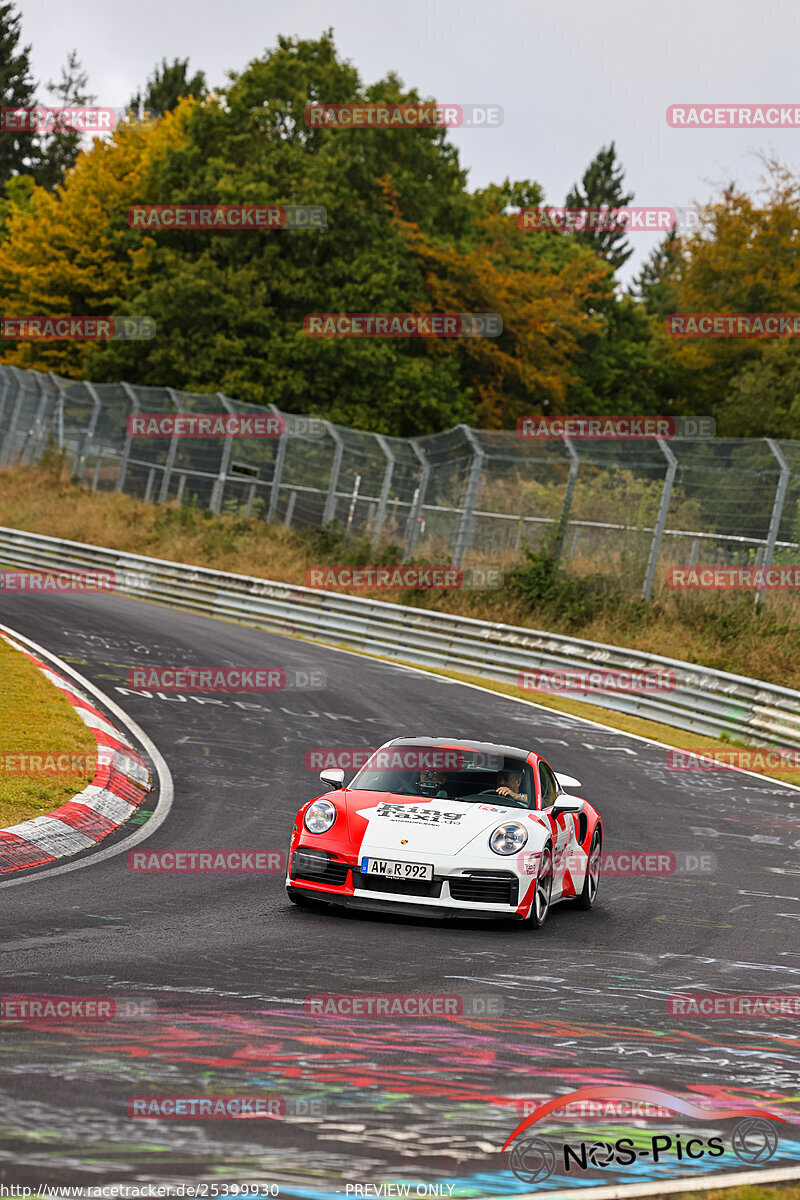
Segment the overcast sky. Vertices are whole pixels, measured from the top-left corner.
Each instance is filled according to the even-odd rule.
[[[510,178],[532,178],[543,184],[546,202],[559,204],[600,147],[614,139],[636,204],[676,207],[702,201],[730,180],[755,189],[761,172],[758,153],[773,153],[795,170],[800,156],[800,130],[670,129],[664,111],[672,103],[800,103],[798,60],[800,8],[796,0],[671,0],[670,4],[629,0],[505,0],[491,3],[478,0],[378,0],[301,0],[278,4],[268,0],[138,0],[133,5],[98,4],[96,0],[22,0],[23,38],[32,45],[32,61],[38,82],[57,78],[68,51],[76,47],[99,105],[123,106],[162,58],[189,57],[191,69],[202,69],[213,87],[273,46],[279,33],[313,38],[332,25],[340,55],[350,59],[368,84],[395,70],[406,84],[442,102],[501,104],[505,113],[501,128],[451,131],[473,188]],[[627,280],[658,239],[650,233],[630,235],[636,251],[621,276]]]

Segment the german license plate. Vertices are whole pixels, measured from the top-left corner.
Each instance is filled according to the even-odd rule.
[[[361,862],[361,873],[397,879],[433,880],[433,865],[364,857]]]

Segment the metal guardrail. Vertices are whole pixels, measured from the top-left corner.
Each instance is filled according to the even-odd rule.
[[[624,670],[662,669],[675,672],[675,690],[654,693],[588,692],[578,697],[595,706],[634,715],[709,737],[724,734],[758,744],[800,748],[800,692],[755,679],[701,667],[650,653],[529,629],[213,570],[0,527],[0,564],[27,569],[113,570],[117,592],[209,615],[232,619],[266,630],[323,641],[414,664],[456,671],[517,685],[519,671],[581,669],[600,666]]]

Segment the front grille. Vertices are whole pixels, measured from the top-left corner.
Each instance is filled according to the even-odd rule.
[[[466,875],[450,877],[449,884],[451,899],[477,903],[500,904],[517,906],[518,902],[518,880],[513,874],[504,872],[476,871]]]
[[[417,880],[395,879],[366,874],[354,869],[353,876],[355,887],[370,891],[400,895],[433,898],[439,898],[442,886],[442,880]]]
[[[292,858],[291,871],[291,878],[340,886],[344,885],[347,880],[348,864],[331,859],[327,852],[301,849],[295,851]]]

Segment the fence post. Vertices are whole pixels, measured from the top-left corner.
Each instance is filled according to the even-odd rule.
[[[2,431],[2,423],[6,400],[11,390],[11,384],[10,375],[7,368],[0,363],[0,434]],[[2,451],[2,445],[0,442],[0,455]]]
[[[64,392],[62,383],[59,377],[51,370],[49,374],[52,384],[57,389],[58,397],[54,416],[56,432],[59,450],[63,451],[64,447]]]
[[[36,460],[36,448],[40,440],[48,398],[47,384],[50,382],[37,369],[30,372],[34,377],[36,385],[40,393],[40,401],[28,436],[21,452],[22,461],[29,465]]]
[[[357,474],[355,480],[353,492],[351,498],[346,525],[346,537],[349,539],[351,535],[353,519],[360,489],[361,480],[362,478],[361,474]]]
[[[404,561],[409,561],[413,556],[415,551],[419,533],[419,521],[424,502],[431,470],[430,463],[424,450],[415,439],[410,439],[410,444],[421,465],[420,481],[413,498],[409,514],[409,518],[404,551]]]
[[[58,391],[58,400],[56,414],[56,424],[59,449],[66,455],[65,420],[66,392],[69,381],[64,380],[51,371],[51,376]],[[79,457],[77,449],[77,433],[72,443],[76,447],[70,471],[74,473]]]
[[[24,402],[25,396],[25,389],[18,379],[19,368],[12,368],[14,383],[17,389],[17,393],[3,448],[2,465],[11,465],[13,458],[13,440]]]
[[[762,565],[764,572],[770,568],[773,560],[775,545],[777,540],[791,472],[789,466],[777,441],[770,438],[765,439],[770,450],[779,465],[780,473],[776,490]],[[755,604],[757,610],[761,607],[765,592],[765,587],[763,583],[756,593]]]
[[[471,547],[474,519],[474,508],[481,474],[486,455],[472,430],[467,425],[459,425],[472,449],[473,454],[461,518],[457,535],[453,559],[453,565],[459,569],[462,565],[465,553]]]
[[[373,532],[371,545],[374,550],[378,548],[385,516],[389,493],[395,462],[395,457],[386,438],[380,434],[374,434],[376,439],[386,458],[386,464]]]
[[[335,443],[335,448],[329,484],[323,514],[322,525],[326,526],[334,520],[336,511],[336,492],[343,454],[344,446],[341,436],[331,422],[325,421],[325,425],[331,437]]]
[[[132,434],[128,433],[126,423],[126,435],[114,490],[119,493],[123,491],[132,445]],[[131,416],[139,415],[140,409],[138,399],[131,385],[125,382],[121,382],[121,386],[129,400],[131,404]]]
[[[297,490],[291,490],[288,500],[284,521],[285,528],[290,528],[292,522],[294,510],[297,498]]]
[[[174,435],[171,439],[159,494],[158,503],[163,504],[167,499],[171,476],[174,466],[179,438]],[[165,388],[179,415],[184,411],[173,388]]]
[[[39,372],[35,370],[25,371],[29,379],[33,382],[38,394],[38,403],[34,402],[34,409],[29,415],[30,424],[24,436],[21,440],[18,456],[18,462],[25,464],[29,462],[29,451],[35,442],[37,430],[39,426],[41,413],[43,405],[46,401],[46,395],[42,385]]]
[[[284,417],[284,433],[278,440],[270,490],[269,504],[265,518],[267,522],[272,522],[276,517],[280,489],[286,454],[289,434],[286,429],[288,424]],[[269,407],[275,415],[282,415],[277,407],[270,403]]]
[[[84,385],[93,403],[93,408],[83,443],[75,464],[74,473],[82,479],[84,468],[93,440],[101,409],[101,401],[92,384],[84,381]]]
[[[562,509],[557,528],[556,540],[553,551],[553,556],[556,561],[560,560],[562,554],[565,536],[567,531],[569,515],[571,510],[576,482],[580,467],[580,458],[571,440],[567,435],[563,434],[563,441],[568,452],[571,460]]]
[[[233,447],[233,439],[231,435],[226,435],[222,450],[218,475],[214,483],[209,503],[209,509],[215,515],[219,515],[222,509],[223,498]],[[215,394],[229,414],[235,414],[236,410],[230,400],[219,391]]]
[[[657,442],[668,463],[653,539],[651,544],[650,553],[642,594],[643,599],[647,601],[651,600],[655,573],[660,553],[661,544],[667,517],[678,460],[662,438],[658,438]]]

